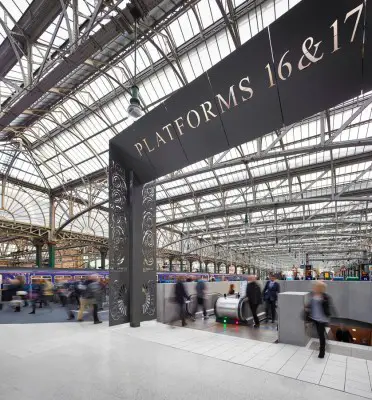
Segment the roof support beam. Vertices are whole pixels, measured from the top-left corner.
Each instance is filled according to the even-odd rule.
[[[171,201],[176,202],[209,194],[245,187],[247,184],[247,179],[242,179],[242,180],[222,185],[221,186],[217,185],[213,187],[179,195],[173,196],[170,199],[166,198],[157,200],[157,205],[162,205],[167,204]],[[339,167],[353,164],[364,161],[369,161],[372,156],[372,152],[367,153],[363,153],[347,157],[336,159],[333,163],[336,168]],[[319,171],[328,170],[330,165],[329,161],[321,163],[316,163],[291,170],[291,176],[297,176]],[[256,185],[274,180],[286,179],[288,175],[288,171],[284,170],[278,172],[256,177],[254,179],[254,184]],[[225,163],[220,165],[220,167],[227,167],[233,164]],[[166,182],[162,180],[158,184],[163,184]],[[241,160],[239,164],[242,164]]]
[[[58,235],[65,227],[78,218],[88,212],[107,203],[109,201],[108,199],[92,205],[88,207],[80,212],[76,214],[70,218],[65,222],[56,230],[55,235]]]
[[[37,1],[33,1],[10,33],[12,36],[17,37],[17,42],[21,49],[25,54],[27,51],[27,44],[26,37],[29,38],[30,43],[34,43],[58,15],[61,11],[61,5],[60,0],[39,0]],[[0,58],[2,61],[0,65],[0,77],[5,77],[8,72],[17,64],[17,57],[12,48],[10,40],[7,37],[0,46]],[[68,0],[62,0],[65,2]]]

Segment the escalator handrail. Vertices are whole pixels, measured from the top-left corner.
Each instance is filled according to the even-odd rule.
[[[190,307],[191,301],[187,303],[186,304],[186,312],[188,316],[192,316],[193,314],[192,310],[190,310]],[[218,298],[224,296],[220,293],[216,292],[211,292],[213,293],[206,293],[206,297],[216,295],[217,297]],[[197,298],[197,295],[195,294],[193,294],[189,296],[189,300],[193,298]],[[213,307],[215,311],[215,303],[213,306]],[[217,300],[216,301],[217,303]]]

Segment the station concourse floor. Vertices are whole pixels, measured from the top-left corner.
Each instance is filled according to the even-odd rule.
[[[333,400],[372,398],[371,384],[372,362],[355,358],[331,354],[324,360],[319,360],[313,350],[237,337],[202,330],[173,327],[154,322],[143,323],[140,328],[131,328],[127,325],[109,328],[106,322],[98,326],[88,321],[83,323],[56,323],[1,324],[0,329],[0,399],[44,400],[89,400],[125,399],[138,400],[225,400],[229,399],[240,400],[322,399]]]

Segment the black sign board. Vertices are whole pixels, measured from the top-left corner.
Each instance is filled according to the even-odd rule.
[[[362,87],[362,54],[364,15],[364,5],[362,0],[340,0],[334,1],[312,0],[302,2],[297,5],[288,13],[273,23],[270,27],[271,40],[275,64],[275,71],[269,71],[276,74],[285,125],[288,125],[360,94]]]
[[[367,92],[367,91],[371,90],[372,86],[372,1],[370,0],[367,3],[366,11],[365,34],[365,42],[363,52],[363,90]]]
[[[371,0],[367,1],[368,13],[366,20],[366,6],[363,0],[304,0],[295,7],[197,79],[177,92],[164,103],[150,112],[112,140],[109,145],[120,155],[121,166],[133,171],[138,182],[142,184],[233,147],[295,122],[331,107],[360,94],[362,89],[369,91],[372,87],[371,52],[363,51],[363,37],[365,29],[365,20],[372,21]],[[369,49],[371,32],[367,29],[365,40],[365,49]]]

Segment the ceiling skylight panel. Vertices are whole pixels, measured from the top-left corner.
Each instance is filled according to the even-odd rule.
[[[144,91],[145,91],[147,95],[148,101],[146,104],[148,103],[152,103],[159,99],[159,98],[151,82],[150,78],[149,78],[145,80],[147,81],[145,82],[144,80]],[[141,95],[143,96],[144,93],[140,91]]]
[[[275,21],[275,12],[274,3],[273,1],[269,1],[264,3],[260,6],[260,9],[262,17],[264,27],[268,27],[271,23]]]
[[[164,69],[160,70],[156,75],[157,75],[157,82],[161,83],[161,91],[162,95],[166,96],[172,93],[174,89],[173,89],[171,84],[171,80],[168,74],[168,70],[169,72],[171,68],[168,64]]]
[[[87,142],[92,148],[95,152],[99,153],[106,149],[108,149],[109,145],[107,138],[104,132],[86,140],[88,141]]]
[[[216,35],[217,44],[219,49],[220,54],[222,59],[229,55],[235,48],[230,46],[229,40],[227,34],[227,29],[224,29]]]
[[[202,60],[202,62],[201,64],[204,72],[205,72],[211,68],[213,64],[212,65],[211,59],[209,54],[209,50],[207,46],[204,43],[198,47],[197,50],[199,57],[200,60]]]
[[[189,54],[185,54],[187,55],[182,56],[180,60],[182,67],[185,73],[186,77],[188,81],[189,82],[193,81],[198,75],[196,75],[191,62],[190,59]],[[203,72],[199,61],[199,68],[200,74]]]
[[[187,180],[190,184],[191,183],[207,179],[214,177],[214,173],[210,171],[207,172],[191,176],[187,178]]]
[[[259,27],[257,14],[255,10],[253,10],[249,12],[249,23],[252,37],[256,35],[260,30]]]
[[[181,27],[179,19],[177,19],[169,25],[169,29],[171,33],[175,43],[176,47],[178,47],[184,43],[185,41],[185,37],[183,32],[183,28],[182,30]],[[189,31],[191,31],[191,27],[189,25]],[[185,33],[187,33],[186,30]]]
[[[196,32],[193,31],[190,20],[190,16],[194,18],[193,13],[190,9],[187,13],[185,13],[178,18],[178,22],[180,27],[181,27],[182,32],[183,42],[177,44],[177,47],[181,44],[188,41],[189,40],[195,36]]]
[[[289,0],[274,0],[275,6],[275,11],[276,19],[277,19],[281,16],[288,11],[288,6]]]
[[[222,18],[222,15],[220,9],[217,4],[215,0],[208,0],[211,13],[213,21],[214,23]]]
[[[156,73],[155,75],[151,76],[150,81],[153,88],[156,94],[157,99],[155,100],[162,98],[166,95],[165,91],[163,90],[163,79],[161,82],[159,78]],[[165,79],[164,79],[165,82],[167,80]]]
[[[187,187],[177,187],[179,188],[172,189],[168,189],[167,192],[169,196],[175,196],[180,194],[184,194],[189,192],[189,188]]]
[[[200,56],[197,49],[192,49],[188,54],[188,55],[195,77],[197,77],[203,74],[204,70],[202,64]]]
[[[65,174],[64,176],[63,171],[65,171],[69,168],[71,168],[71,163],[70,163],[63,157],[59,156],[45,162],[44,163],[48,171],[48,175],[47,173],[46,177],[49,177],[51,173],[58,176],[61,180],[65,180]],[[76,171],[75,174],[76,176]]]
[[[209,179],[207,180],[203,180],[199,182],[195,182],[191,184],[192,188],[195,190],[199,190],[217,186],[217,181],[214,179]]]
[[[99,164],[95,158],[90,158],[92,159],[87,160],[79,165],[79,167],[85,174],[89,174],[94,172],[103,167]]]
[[[81,143],[65,153],[67,157],[71,159],[75,164],[83,161],[93,156],[93,154],[89,149],[84,143]]]
[[[203,27],[203,29],[205,29],[211,25],[213,24],[213,20],[211,11],[209,3],[209,0],[201,0],[201,1],[197,3],[195,8],[196,8]]]
[[[157,62],[162,56],[156,47],[150,42],[146,42],[144,45],[146,48],[147,52],[148,52],[153,63]]]

